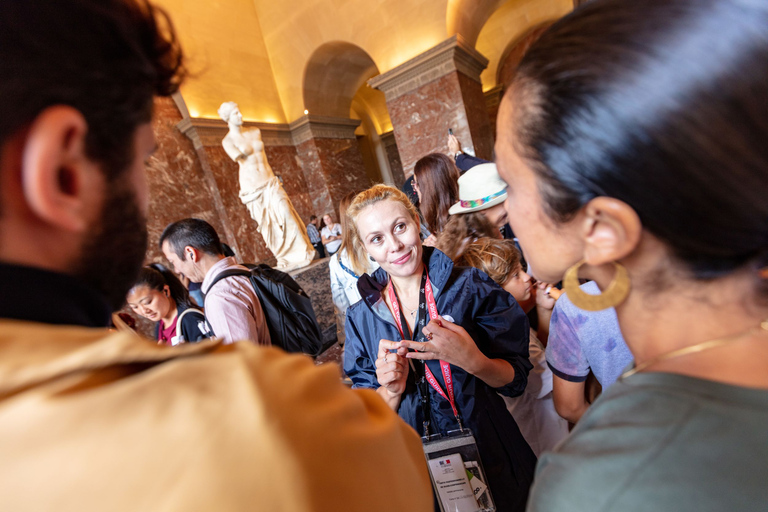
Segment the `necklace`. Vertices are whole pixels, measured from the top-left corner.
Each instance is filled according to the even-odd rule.
[[[401,304],[403,307],[408,313],[411,318],[415,318],[416,312],[417,312],[419,308],[418,303],[415,308],[412,308],[408,307],[401,299]],[[390,285],[394,287],[394,284],[393,283]],[[395,290],[397,293],[397,289],[395,286]],[[399,293],[398,296],[400,295]]]
[[[407,310],[409,314],[412,318],[416,316],[415,315],[418,309],[418,305],[416,308],[412,309],[407,306],[403,303],[402,306]]]
[[[748,335],[755,334],[760,334],[764,335],[768,334],[768,318],[758,326],[752,328],[745,332],[728,337],[704,341],[700,343],[679,349],[663,354],[638,365],[624,373],[621,377],[623,379],[633,375],[657,363],[685,355],[702,352],[717,347],[723,346],[736,341]]]

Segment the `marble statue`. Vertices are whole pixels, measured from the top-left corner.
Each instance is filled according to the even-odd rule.
[[[222,141],[222,145],[227,155],[239,165],[240,200],[246,205],[251,216],[258,224],[258,229],[268,248],[276,256],[278,269],[287,271],[307,266],[314,259],[315,251],[306,234],[306,227],[295,210],[289,198],[269,165],[259,129],[242,131],[243,119],[236,102],[224,102],[218,111],[221,118],[228,123],[229,131]]]

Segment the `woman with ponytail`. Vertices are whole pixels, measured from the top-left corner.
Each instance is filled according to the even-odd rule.
[[[207,326],[203,313],[192,304],[188,291],[174,274],[161,264],[154,263],[142,268],[138,279],[127,295],[127,303],[134,312],[143,317],[156,322],[156,336],[159,344],[170,345],[175,345],[186,342],[197,342],[210,336],[210,331]]]

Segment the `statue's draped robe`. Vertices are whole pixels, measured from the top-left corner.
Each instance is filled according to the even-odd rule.
[[[273,176],[259,186],[251,190],[241,190],[239,195],[241,200],[247,207],[251,216],[258,224],[258,229],[268,248],[276,256],[278,268],[290,270],[308,265],[314,257],[315,251],[307,236],[304,225],[278,179]]]

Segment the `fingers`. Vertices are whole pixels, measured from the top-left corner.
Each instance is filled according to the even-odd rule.
[[[428,342],[419,342],[408,340],[404,340],[400,342],[405,349],[411,349],[420,352],[425,352],[429,349]],[[406,351],[406,355],[410,352]]]
[[[382,339],[381,339],[379,343],[378,357],[383,357],[385,353],[393,350],[397,350],[400,346],[400,342]]]
[[[441,317],[439,317],[430,321],[421,331],[429,338],[429,334],[436,335],[445,334],[440,331],[444,329],[451,332],[458,333],[466,332],[464,328],[459,325],[449,321]]]
[[[409,352],[405,357],[408,359],[424,360],[428,360],[441,359],[436,353],[429,351],[424,352]]]

